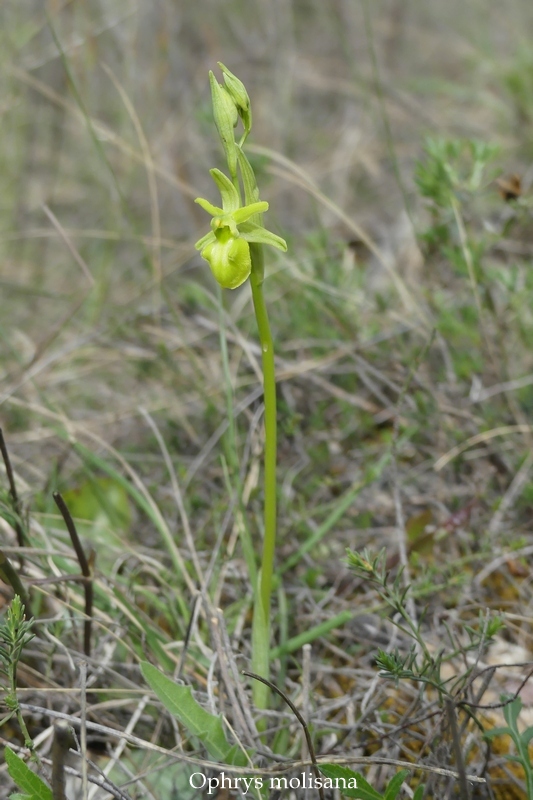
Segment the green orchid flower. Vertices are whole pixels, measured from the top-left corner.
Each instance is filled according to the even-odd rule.
[[[268,203],[258,200],[241,207],[239,194],[231,180],[218,169],[211,169],[210,173],[221,193],[222,208],[215,206],[203,198],[196,198],[196,202],[213,217],[211,221],[211,231],[200,239],[195,246],[201,252],[201,256],[208,262],[216,280],[223,288],[234,289],[243,284],[251,274],[252,264],[249,244],[254,243],[271,245],[283,251],[287,251],[287,245],[284,239],[265,229],[262,224],[262,213],[268,209]]]

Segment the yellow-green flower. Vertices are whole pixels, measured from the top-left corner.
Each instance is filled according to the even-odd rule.
[[[259,201],[241,207],[238,192],[231,180],[218,169],[209,171],[221,192],[222,208],[213,205],[203,198],[195,199],[197,203],[213,217],[211,221],[211,231],[199,240],[194,247],[201,251],[201,256],[208,262],[215,278],[222,287],[232,289],[236,288],[246,281],[251,271],[251,260],[249,243],[268,244],[286,252],[287,246],[284,239],[267,230],[260,224],[261,214],[268,209],[268,203]],[[252,221],[253,216],[258,221]]]

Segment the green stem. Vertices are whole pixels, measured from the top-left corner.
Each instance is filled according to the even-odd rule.
[[[17,659],[9,667],[10,689],[9,697],[13,711],[16,716],[24,738],[25,745],[30,751],[30,756],[33,761],[40,762],[35,750],[35,746],[32,738],[29,732],[20,708],[18,700],[17,687],[17,664],[20,653],[12,656]]]
[[[264,388],[264,415],[265,437],[264,466],[264,536],[261,566],[261,575],[258,596],[263,608],[264,619],[268,622],[270,618],[271,592],[276,538],[276,476],[277,442],[276,386],[273,342],[263,292],[263,251],[261,245],[252,244],[250,248],[252,260],[252,270],[250,278],[254,308],[262,351],[263,380]]]

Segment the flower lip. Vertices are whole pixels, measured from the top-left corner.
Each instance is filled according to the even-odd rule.
[[[233,289],[237,288],[245,282],[251,273],[251,259],[249,245],[244,239],[233,237],[228,229],[222,229],[217,234],[215,241],[207,244],[201,252],[202,257],[207,261],[216,280],[224,288]]]

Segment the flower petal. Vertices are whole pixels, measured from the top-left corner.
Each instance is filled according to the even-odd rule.
[[[241,224],[250,219],[253,215],[262,213],[268,210],[269,204],[265,201],[259,201],[261,202],[256,202],[233,211],[231,215],[237,224]]]
[[[195,243],[195,249],[200,250],[210,243],[216,240],[215,234],[211,231],[205,235]]]
[[[270,245],[284,252],[287,251],[287,244],[285,240],[277,235],[266,229],[251,222],[244,222],[239,229],[240,237],[248,242],[262,244]]]

